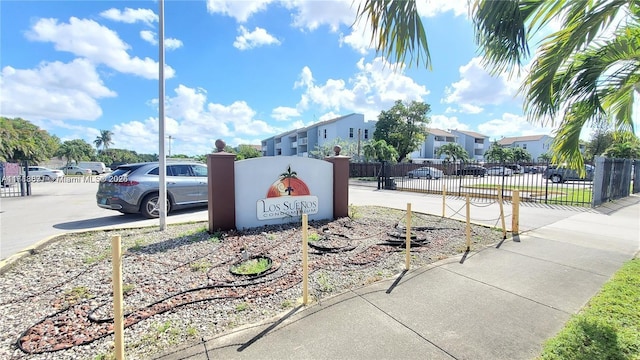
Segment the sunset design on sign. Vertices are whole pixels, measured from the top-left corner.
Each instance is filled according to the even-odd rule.
[[[301,196],[310,195],[310,191],[305,182],[298,178],[297,173],[291,170],[291,166],[289,165],[286,172],[280,174],[279,179],[270,186],[267,194],[267,198],[271,198],[285,196]]]

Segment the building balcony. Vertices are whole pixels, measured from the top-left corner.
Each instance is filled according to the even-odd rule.
[[[299,144],[302,145],[307,145],[308,143],[308,138],[299,138],[298,141]]]

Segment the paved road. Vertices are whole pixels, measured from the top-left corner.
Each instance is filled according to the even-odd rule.
[[[159,220],[146,219],[139,215],[133,214],[122,214],[118,212],[99,208],[96,204],[95,199],[98,183],[94,176],[91,181],[84,183],[32,183],[32,196],[20,198],[0,198],[0,260],[4,260],[41,240],[67,232],[82,231],[100,227],[117,228],[159,225]],[[207,209],[205,208],[177,211],[167,218],[167,223],[175,223],[189,221],[207,221]]]

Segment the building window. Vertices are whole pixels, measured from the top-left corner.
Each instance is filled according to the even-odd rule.
[[[367,129],[365,129],[364,132],[364,139],[368,139],[368,134],[369,130]]]
[[[354,138],[354,128],[350,128],[349,131],[349,136],[350,138]]]
[[[323,136],[325,140],[327,137],[327,131],[325,128],[323,131]]]

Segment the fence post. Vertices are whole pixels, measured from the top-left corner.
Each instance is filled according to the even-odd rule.
[[[512,195],[512,233],[514,234],[518,234],[519,232],[519,203],[520,201],[519,190],[513,190]]]
[[[303,305],[307,305],[308,301],[308,214],[304,213],[302,216],[302,254],[303,276],[303,300],[302,298]]]
[[[446,184],[443,184],[443,190],[442,197],[443,195],[442,202],[442,216],[444,219],[445,215],[446,199]]]
[[[470,199],[469,194],[466,194],[466,239],[467,251],[470,251],[471,241],[471,235],[470,214]]]
[[[406,253],[405,260],[405,270],[409,270],[410,268],[410,253],[411,231],[411,203],[407,203],[407,214],[405,227],[406,229],[406,244],[405,249]]]
[[[114,354],[117,360],[124,360],[124,327],[123,304],[122,277],[122,260],[121,239],[121,235],[116,235],[111,238],[112,246],[112,271],[114,315],[114,334],[115,342]]]

